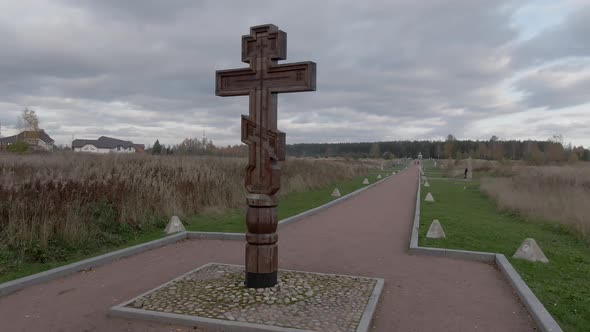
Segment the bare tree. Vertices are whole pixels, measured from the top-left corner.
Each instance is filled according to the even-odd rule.
[[[381,152],[379,143],[376,142],[371,145],[370,151],[369,153],[371,157],[376,158],[380,158],[381,156]]]
[[[38,116],[37,116],[35,111],[28,108],[25,108],[21,114],[22,123],[24,127],[24,130],[29,131],[38,132],[39,130],[39,121]]]
[[[27,106],[21,113],[17,120],[17,122],[19,129],[24,131],[24,139],[30,138],[31,139],[38,139],[40,135],[39,134],[40,129],[39,128],[39,118],[33,109],[29,109]]]
[[[21,116],[19,115],[17,118],[16,129],[17,129],[19,133],[23,131],[24,130],[24,126],[23,121]]]
[[[563,145],[563,135],[561,134],[555,134],[552,136],[553,137],[548,139],[549,142],[557,143]]]
[[[454,158],[455,150],[455,144],[456,138],[451,134],[450,133],[447,137],[446,142],[444,145],[444,150],[445,158],[450,159]]]

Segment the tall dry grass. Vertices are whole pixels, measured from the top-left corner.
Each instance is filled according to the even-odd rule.
[[[185,216],[201,212],[209,208],[230,208],[243,206],[245,202],[243,180],[246,159],[190,156],[113,155],[91,155],[67,153],[57,154],[19,156],[0,154],[0,253],[17,252],[19,257],[35,257],[37,251],[41,256],[47,247],[52,245],[60,248],[82,246],[86,243],[112,242],[118,233],[149,228],[172,215]],[[283,168],[283,183],[281,195],[294,191],[302,191],[322,187],[333,182],[352,178],[367,172],[367,167],[361,163],[319,160],[315,161],[294,159],[286,162]]]
[[[580,163],[574,166],[532,166],[512,165],[501,167],[494,172],[501,174],[512,174],[512,177],[492,178],[482,179],[481,190],[496,201],[500,209],[517,212],[525,216],[551,221],[555,221],[573,226],[585,239],[590,239],[590,165]]]

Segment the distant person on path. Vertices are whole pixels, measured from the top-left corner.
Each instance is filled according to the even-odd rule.
[[[469,169],[465,168],[464,175],[464,179],[467,179],[468,170]]]

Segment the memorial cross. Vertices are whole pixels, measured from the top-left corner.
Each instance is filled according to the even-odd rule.
[[[249,96],[249,116],[242,115],[241,130],[241,141],[249,146],[249,157],[245,181],[248,209],[246,217],[248,232],[246,236],[246,287],[251,288],[271,287],[277,283],[278,258],[277,236],[276,231],[278,223],[276,208],[278,203],[274,195],[280,190],[281,164],[285,159],[285,134],[277,129],[277,93],[314,91],[316,87],[316,64],[312,62],[303,62],[287,64],[278,64],[278,60],[286,60],[287,40],[286,34],[273,24],[251,27],[249,35],[242,36],[242,61],[249,64],[248,68],[222,70],[216,71],[216,96]]]

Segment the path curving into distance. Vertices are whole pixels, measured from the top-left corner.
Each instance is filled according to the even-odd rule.
[[[385,279],[385,284],[373,323],[373,331],[533,331],[535,325],[507,282],[493,266],[483,263],[439,257],[409,255],[407,251],[415,206],[418,170],[415,166],[346,201],[312,216],[279,229],[279,267],[285,269],[376,277]],[[243,264],[244,243],[240,241],[200,240],[186,240],[181,242],[145,252],[104,265],[87,272],[80,272],[42,284],[32,286],[0,299],[0,331],[196,331],[191,328],[113,318],[106,316],[109,308],[209,262]]]

